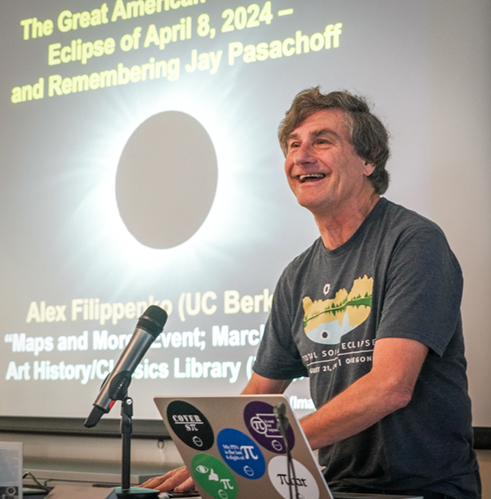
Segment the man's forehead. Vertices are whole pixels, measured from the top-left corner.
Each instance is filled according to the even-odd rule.
[[[317,111],[308,116],[289,134],[288,138],[296,138],[301,134],[306,132],[310,135],[334,135],[339,137],[343,134],[349,132],[349,118],[346,112],[340,109],[334,108]]]

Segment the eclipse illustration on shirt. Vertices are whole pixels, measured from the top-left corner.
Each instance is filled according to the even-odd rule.
[[[309,297],[304,297],[302,301],[304,310],[304,331],[308,338],[317,343],[334,345],[340,342],[341,337],[363,323],[368,317],[371,310],[373,286],[373,278],[368,278],[366,275],[362,278],[355,279],[350,292],[343,288],[336,292],[335,298],[331,299],[314,301]]]

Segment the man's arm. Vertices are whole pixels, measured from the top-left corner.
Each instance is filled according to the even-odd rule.
[[[356,434],[371,426],[393,412],[406,406],[411,399],[415,384],[428,351],[428,347],[417,341],[403,338],[380,338],[375,344],[371,371],[359,379],[344,391],[329,401],[315,412],[302,420],[301,425],[313,450],[332,444]]]
[[[282,380],[272,379],[266,378],[254,372],[253,371],[251,378],[242,393],[242,395],[257,394],[282,394],[292,381],[290,379],[286,380]]]
[[[390,413],[405,406],[411,399],[416,381],[428,351],[426,346],[414,340],[398,338],[383,338],[376,341],[373,353],[372,370],[315,412],[301,421],[302,427],[312,448],[315,449],[332,444],[360,432],[374,424]],[[193,487],[193,482],[184,466],[164,476],[149,480],[143,486],[163,491],[174,490],[188,490]],[[262,394],[283,393],[292,380],[269,379],[254,373],[242,394]]]

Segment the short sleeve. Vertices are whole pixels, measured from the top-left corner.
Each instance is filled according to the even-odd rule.
[[[381,319],[377,332],[377,338],[398,337],[413,339],[424,344],[441,356],[455,331],[460,318],[460,308],[463,285],[462,273],[456,258],[450,249],[445,237],[437,226],[425,226],[406,230],[402,233],[392,254],[388,267],[383,298]]]
[[[293,336],[291,311],[292,307],[291,298],[287,281],[287,268],[279,280],[275,290],[271,312],[265,327],[264,335],[261,342],[253,369],[257,374],[270,379],[292,379],[303,376],[308,376],[307,370],[303,364]]]

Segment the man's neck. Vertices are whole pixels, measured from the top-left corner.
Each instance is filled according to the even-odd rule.
[[[321,216],[314,214],[315,219],[318,226],[323,243],[326,249],[331,250],[335,249],[343,244],[350,239],[366,218],[380,199],[379,195],[374,192],[371,195],[361,201],[355,206],[348,206],[342,211],[335,214],[328,214]]]

